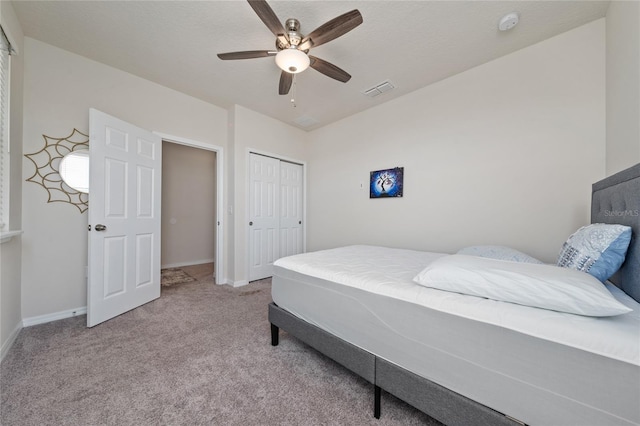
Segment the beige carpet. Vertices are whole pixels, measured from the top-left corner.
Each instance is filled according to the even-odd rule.
[[[400,425],[438,424],[433,420],[383,391],[382,418],[378,421],[373,418],[373,390],[370,384],[286,334],[281,332],[280,346],[271,347],[267,307],[270,300],[270,280],[261,280],[239,288],[213,285],[212,274],[200,273],[198,281],[162,288],[162,296],[154,301],[90,329],[85,328],[86,317],[81,316],[23,329],[0,367],[0,424],[9,426],[38,425]]]

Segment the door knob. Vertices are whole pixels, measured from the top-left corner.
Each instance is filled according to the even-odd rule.
[[[252,226],[253,224],[252,220],[251,222],[250,220],[249,225]]]
[[[104,231],[108,228],[105,225],[99,224],[95,226],[95,231]]]

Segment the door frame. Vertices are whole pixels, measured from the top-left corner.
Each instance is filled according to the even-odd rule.
[[[224,194],[223,192],[224,188],[224,156],[223,147],[176,136],[166,134],[158,132],[152,132],[161,137],[162,141],[204,150],[211,151],[216,153],[216,215],[215,219],[217,224],[216,230],[214,279],[216,284],[226,284],[227,280],[224,273],[224,255],[223,251],[224,233],[224,210],[223,206]]]
[[[297,159],[266,151],[248,147],[245,151],[245,167],[246,171],[245,178],[245,216],[244,220],[245,234],[245,277],[241,285],[249,284],[250,268],[250,234],[247,228],[250,220],[251,206],[250,188],[251,182],[251,154],[257,154],[283,161],[301,165],[303,168],[303,178],[302,215],[303,219],[302,230],[303,236],[302,251],[306,253],[307,231],[306,223],[307,213],[307,162]]]

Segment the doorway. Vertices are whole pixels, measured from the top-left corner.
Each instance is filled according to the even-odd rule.
[[[162,269],[184,267],[196,265],[214,264],[216,244],[216,177],[217,159],[216,152],[163,141],[162,172],[162,221],[161,265]]]
[[[223,205],[223,148],[215,145],[211,145],[188,139],[160,133],[155,133],[162,137],[163,151],[163,179],[161,264],[162,268],[181,267],[210,261],[215,265],[213,281],[217,284],[227,284],[224,272],[223,234],[224,228],[222,211]],[[198,192],[183,185],[174,185],[173,181],[166,184],[179,187],[182,194],[177,194],[178,203],[183,205],[181,216],[177,217],[178,213],[172,215],[172,208],[165,205],[165,173],[181,163],[187,165],[187,170],[182,170],[182,174],[200,181],[193,183],[214,199],[206,202],[212,208],[206,207]],[[189,221],[195,215],[207,222],[197,231],[207,237],[190,246],[188,241],[181,237],[174,239],[171,235],[180,228],[179,224]],[[172,251],[183,249],[185,247],[192,251],[190,256],[171,256]],[[203,212],[195,212],[198,203],[203,203]],[[174,157],[175,163],[167,163],[165,171],[165,163]],[[212,226],[211,232],[204,231],[208,226]],[[197,163],[199,171],[195,171],[193,166]],[[205,247],[200,251],[196,250],[196,246]],[[176,249],[169,247],[170,244],[176,244]]]
[[[163,140],[214,152],[216,165],[210,185],[214,190],[215,206],[210,213],[214,224],[215,283],[226,283],[223,273],[222,249],[223,233],[222,219],[223,149],[217,146],[151,132],[94,109],[89,109],[89,124],[92,143],[89,147],[90,153],[90,184],[89,201],[92,205],[88,216],[89,230],[88,247],[87,290],[87,326],[91,327],[160,297],[161,243],[161,207],[162,146]]]

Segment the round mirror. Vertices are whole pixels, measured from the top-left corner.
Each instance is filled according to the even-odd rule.
[[[59,167],[59,172],[64,182],[70,187],[80,192],[85,193],[89,193],[89,150],[82,150],[72,151],[64,156],[60,162]]]

